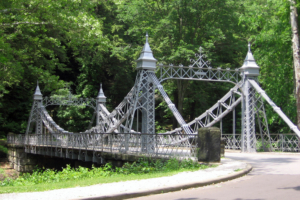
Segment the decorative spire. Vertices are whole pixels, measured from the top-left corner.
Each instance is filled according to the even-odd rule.
[[[98,102],[103,103],[107,102],[106,101],[106,98],[103,91],[102,86],[102,82],[100,85],[100,89],[97,97],[98,101]]]
[[[42,94],[40,90],[38,81],[37,80],[37,85],[34,95],[34,100],[42,100]]]
[[[244,71],[244,74],[248,76],[258,76],[259,74],[259,68],[260,68],[257,64],[251,51],[251,45],[249,41],[248,46],[248,51],[245,59],[244,62],[243,66],[239,69],[242,71]]]
[[[146,42],[144,46],[142,51],[138,60],[136,60],[137,64],[137,69],[142,69],[153,70],[153,72],[156,68],[156,64],[157,60],[153,57],[152,51],[148,42],[148,33],[146,33]]]

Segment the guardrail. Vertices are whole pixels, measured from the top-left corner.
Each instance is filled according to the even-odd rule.
[[[195,159],[197,156],[197,135],[177,134],[166,134],[162,135],[156,134],[120,133],[109,134],[103,133],[77,133],[75,134],[60,134],[38,135],[34,134],[25,136],[26,135],[17,135],[13,134],[9,135],[7,140],[9,144],[13,144],[24,145],[25,149],[33,149],[30,147],[46,147],[71,149],[86,150],[96,152],[124,153],[125,154],[138,155],[150,157],[154,156],[159,157],[168,158],[175,157],[179,159],[183,159],[190,158]]]
[[[267,148],[273,149],[273,151],[290,152],[299,152],[300,150],[300,140],[298,136],[292,133],[288,133],[290,134],[270,134],[271,143],[267,142],[267,138],[263,138]],[[222,134],[222,137],[226,139],[225,149],[233,149],[240,150],[241,148],[241,139],[242,139],[240,134],[236,134],[235,137],[231,134]],[[263,151],[263,147],[262,140],[261,136],[257,134],[256,137],[256,147],[257,151]]]

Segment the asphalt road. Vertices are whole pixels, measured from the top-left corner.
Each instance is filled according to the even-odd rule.
[[[230,153],[226,152],[226,157],[247,162],[253,166],[253,170],[247,175],[237,179],[230,181],[213,185],[174,192],[135,198],[137,200],[247,200],[300,200],[300,154],[272,153]]]

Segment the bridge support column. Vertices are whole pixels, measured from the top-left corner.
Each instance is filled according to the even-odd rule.
[[[37,85],[34,95],[34,99],[28,123],[26,131],[26,135],[30,134],[32,126],[35,122],[35,133],[38,134],[42,134],[43,130],[43,125],[41,117],[41,109],[43,97],[38,84]]]
[[[255,103],[256,105],[255,96],[256,92],[255,90],[250,83],[249,80],[253,79],[256,80],[259,75],[259,67],[256,63],[250,48],[250,44],[249,42],[248,48],[248,52],[243,65],[240,69],[243,80],[242,93],[243,91],[242,110],[242,152],[256,152],[255,119]]]
[[[9,144],[8,151],[8,158],[11,169],[12,168],[19,172],[32,172],[34,168],[38,163],[38,160],[32,155],[25,153],[25,151],[24,146],[20,147],[16,146],[10,146]]]
[[[255,100],[254,98],[255,92],[254,88],[251,87],[250,83],[246,80],[243,87],[244,97],[242,103],[243,103],[242,116],[243,123],[242,132],[242,152],[256,152],[256,147],[255,126]]]
[[[155,86],[150,77],[148,72],[153,72],[156,68],[156,60],[153,56],[150,46],[148,42],[148,33],[146,36],[146,42],[141,53],[139,58],[137,61],[137,70],[139,70],[138,74],[139,78],[139,82],[138,85],[140,85],[139,92],[137,100],[137,104],[136,109],[133,113],[133,115],[138,113],[138,110],[140,110],[142,114],[142,125],[141,130],[142,134],[147,134],[141,136],[141,146],[142,152],[147,152],[147,153],[155,151],[155,136],[154,138],[155,130]],[[153,134],[153,135],[148,134]]]
[[[102,89],[102,84],[100,84],[100,88],[97,98],[96,117],[96,125],[99,125],[100,123],[100,110],[101,112],[100,104],[101,104],[105,105],[106,101],[106,98]]]

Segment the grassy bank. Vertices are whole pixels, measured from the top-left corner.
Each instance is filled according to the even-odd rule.
[[[94,168],[90,169],[82,167],[75,169],[71,168],[68,166],[61,171],[57,171],[48,169],[37,169],[31,174],[27,173],[23,174],[18,178],[14,180],[12,179],[7,179],[0,183],[0,193],[27,192],[42,191],[65,188],[79,187],[91,185],[124,181],[131,180],[136,180],[153,178],[173,175],[185,171],[192,171],[209,168],[207,165],[201,165],[190,160],[186,160],[181,162],[175,159],[164,162],[158,160],[154,162],[149,162],[142,159],[138,162],[135,162],[131,164],[127,163],[122,167],[118,167],[114,168],[109,164],[99,168]]]

